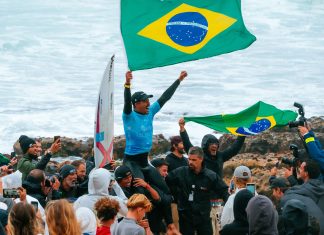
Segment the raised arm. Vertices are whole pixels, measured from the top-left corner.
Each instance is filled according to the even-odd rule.
[[[192,143],[191,143],[188,135],[185,128],[185,122],[183,118],[180,118],[178,122],[179,123],[180,131],[180,135],[182,139],[184,147],[185,150],[188,155],[188,153],[190,148],[193,146]]]
[[[238,136],[234,143],[228,148],[227,149],[223,151],[223,160],[224,162],[228,160],[234,156],[239,152],[243,145],[245,140],[245,136]]]
[[[180,74],[178,79],[166,90],[158,100],[157,102],[158,102],[161,108],[172,96],[176,90],[182,80],[187,76],[187,72],[186,71],[182,71]]]
[[[131,94],[130,88],[131,86],[131,79],[133,78],[132,73],[131,71],[127,71],[125,76],[126,78],[126,80],[124,86],[124,107],[123,112],[126,114],[130,114],[132,111]]]
[[[47,164],[50,160],[51,156],[56,153],[61,149],[61,140],[59,139],[57,139],[45,153],[45,157],[44,155],[41,159],[35,166],[36,169],[45,170]]]

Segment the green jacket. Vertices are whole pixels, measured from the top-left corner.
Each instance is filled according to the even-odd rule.
[[[41,158],[41,160],[35,163],[33,160],[34,159],[36,160],[35,156],[27,154],[22,158],[18,161],[17,170],[19,170],[22,174],[22,180],[25,180],[28,174],[34,169],[36,169],[45,170],[46,166],[50,159],[52,155],[53,154],[47,153],[46,155]]]

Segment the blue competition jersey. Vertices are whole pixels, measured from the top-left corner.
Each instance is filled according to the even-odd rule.
[[[152,146],[153,130],[153,119],[155,115],[161,108],[158,102],[154,102],[149,108],[149,112],[145,115],[137,113],[138,112],[133,111],[128,115],[124,113],[122,114],[124,130],[126,139],[126,143],[125,154],[130,155],[134,155],[144,153],[150,151]]]

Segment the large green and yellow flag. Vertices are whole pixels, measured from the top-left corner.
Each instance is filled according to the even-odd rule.
[[[245,27],[242,17],[240,0],[121,0],[121,31],[125,46],[128,61],[128,65],[131,70],[138,70],[164,66],[204,58],[210,57],[246,48],[252,44],[256,39]]]
[[[248,108],[236,114],[232,114],[218,115],[202,117],[185,117],[185,121],[192,121],[208,127],[223,133],[230,133],[236,135],[248,136],[249,135],[255,135],[259,133],[269,129],[275,126],[283,126],[288,124],[288,122],[296,120],[297,116],[296,112],[288,110],[281,110],[269,104],[259,101],[259,102]]]

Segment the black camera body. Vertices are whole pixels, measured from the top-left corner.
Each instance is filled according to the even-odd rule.
[[[290,144],[289,147],[290,150],[292,150],[293,156],[293,158],[283,157],[282,159],[282,163],[290,166],[291,167],[296,167],[300,164],[302,160],[300,155],[300,151],[297,145],[295,144]]]
[[[54,175],[50,175],[46,176],[45,183],[45,187],[51,187],[52,184],[55,183],[55,176],[59,181],[60,179],[60,178],[59,174],[52,174]]]
[[[300,104],[296,102],[295,101],[294,106],[298,108],[298,112],[300,116],[298,120],[296,121],[292,121],[288,123],[290,129],[291,128],[295,128],[299,126],[306,126],[307,120],[306,122],[305,114],[304,110],[303,105]]]

